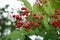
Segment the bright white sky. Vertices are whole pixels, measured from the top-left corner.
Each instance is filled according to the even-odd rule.
[[[22,2],[15,0],[0,0],[0,8],[4,7],[7,3],[8,4],[12,7],[14,8],[19,7],[21,6],[21,2],[23,4]],[[35,1],[36,0],[28,0],[31,5],[32,6]]]

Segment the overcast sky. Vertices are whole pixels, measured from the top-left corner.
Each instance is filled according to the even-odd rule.
[[[14,8],[19,7],[21,6],[21,2],[23,4],[22,2],[15,0],[0,0],[0,8],[4,7],[7,3],[8,4],[12,7]],[[31,5],[32,6],[35,1],[36,0],[28,0]]]

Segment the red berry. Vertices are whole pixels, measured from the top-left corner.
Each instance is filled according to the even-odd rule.
[[[32,22],[31,20],[30,24],[34,24],[33,20]]]
[[[43,13],[42,11],[42,15],[45,15],[44,11]]]
[[[56,20],[59,22],[60,22],[60,19]]]
[[[27,19],[28,19],[28,16],[24,17]]]
[[[56,14],[51,14],[51,17],[54,17],[55,15]]]
[[[33,30],[34,30],[34,28],[30,28]]]
[[[58,18],[55,14],[51,14],[51,18],[52,17],[56,19]]]
[[[29,13],[29,11],[27,10],[22,13]]]
[[[57,12],[57,15],[60,15],[60,12]]]
[[[25,13],[22,13],[22,15],[25,15]]]
[[[37,23],[33,24],[37,27],[39,27],[39,24]]]
[[[36,14],[33,14],[33,16],[36,16]]]
[[[19,20],[17,23],[16,21],[16,24],[20,24]]]
[[[26,24],[30,26],[30,23]]]
[[[15,18],[15,15],[13,15],[13,18]]]
[[[58,22],[54,21],[53,20],[52,25],[55,29],[57,27],[57,23]]]
[[[17,18],[20,20],[22,20],[22,17]]]
[[[23,14],[24,15],[28,16],[29,12],[28,11],[24,11]]]
[[[57,11],[59,10],[55,9],[55,13],[59,12]]]
[[[21,26],[25,23],[22,22],[19,22],[19,20],[16,24],[17,26]]]
[[[44,15],[40,16],[40,19],[43,19],[44,16],[42,16]]]
[[[28,9],[27,11],[26,9],[25,13],[29,13]]]
[[[33,16],[34,19],[38,19],[38,17],[37,16]]]
[[[19,18],[19,15],[16,15],[16,20],[20,19]]]
[[[25,24],[23,23],[25,22],[21,22],[21,25]]]
[[[26,25],[25,28],[28,29],[31,27],[28,25]]]
[[[57,25],[60,25],[60,19],[57,20]]]
[[[58,25],[58,28],[60,28],[60,25]]]
[[[15,28],[19,28],[19,26],[15,26]]]
[[[59,17],[55,16],[53,17],[56,19]]]
[[[22,7],[21,10],[28,10],[24,7]]]

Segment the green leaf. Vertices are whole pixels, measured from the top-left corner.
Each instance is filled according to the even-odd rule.
[[[52,7],[52,6],[50,1],[49,1],[45,4],[43,4],[43,6],[44,10],[49,17],[50,15],[50,14],[54,13],[54,9],[56,8]],[[52,3],[53,5],[53,2]]]
[[[35,34],[35,35],[39,35],[39,28],[37,28],[34,30]]]
[[[45,37],[46,36],[45,32],[47,32],[46,28],[45,30],[44,28],[40,33],[39,35],[43,37]]]
[[[32,21],[33,19],[33,17],[31,13],[28,18],[28,21]]]
[[[50,28],[48,22],[48,17],[45,15],[43,19],[43,22],[46,29],[49,30]]]
[[[2,38],[0,38],[0,40],[2,40]]]
[[[41,15],[41,11],[42,13],[44,10],[41,5],[39,8],[37,4],[36,3],[33,7],[33,12],[37,14],[37,15]]]
[[[25,3],[23,4],[27,7],[25,8],[28,8],[29,11],[32,11],[32,8],[30,3],[26,0],[22,0],[21,1]]]
[[[60,32],[60,28],[56,28],[58,29],[56,30]]]
[[[58,37],[56,32],[54,30],[51,30],[47,31],[47,34],[44,38],[44,40],[50,40],[48,39],[53,40],[57,40]]]
[[[49,0],[51,5],[52,5],[53,8],[56,8],[60,10],[60,0]]]
[[[25,34],[28,36],[36,34],[35,33],[35,31],[30,29],[27,33],[26,31]]]
[[[21,39],[19,40],[24,40],[24,37],[26,36],[22,35],[19,31],[14,31],[9,35],[7,36],[6,40],[10,40],[9,39],[14,40]]]

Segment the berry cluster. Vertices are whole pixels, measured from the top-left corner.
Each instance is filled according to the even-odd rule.
[[[60,11],[56,9],[54,10],[55,14],[52,14],[51,17],[55,19],[52,23],[52,25],[54,28],[58,28],[56,27],[60,28],[60,21],[59,17],[60,15]]]
[[[26,29],[27,32],[29,29],[34,30],[36,27],[39,28],[41,23],[41,18],[42,20],[45,14],[43,11],[41,16],[37,16],[37,15],[38,14],[34,13],[31,15],[28,14],[31,13],[26,9],[28,8],[23,7],[20,9],[25,11],[22,12],[22,15],[13,15],[13,19],[14,17],[17,21],[16,22],[16,28],[18,28],[22,27]],[[23,21],[22,16],[27,16],[24,18],[28,21],[26,22],[23,22],[22,19]],[[32,19],[34,20],[32,20],[29,21],[30,20],[27,20],[31,18],[28,16],[32,16]],[[37,22],[32,21],[35,20],[37,20]]]
[[[55,19],[52,23],[52,25],[54,28],[58,28],[56,27],[60,28],[60,19],[56,20]]]

